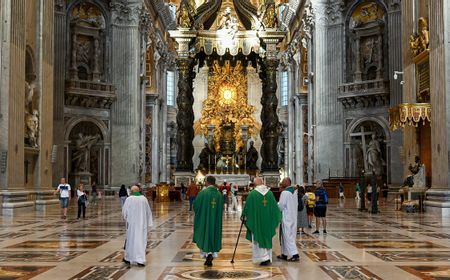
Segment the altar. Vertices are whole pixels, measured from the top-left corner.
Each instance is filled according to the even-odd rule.
[[[215,176],[217,185],[221,185],[225,180],[228,184],[231,183],[234,185],[242,186],[246,186],[249,184],[250,180],[250,175],[246,174],[209,174],[206,176]]]

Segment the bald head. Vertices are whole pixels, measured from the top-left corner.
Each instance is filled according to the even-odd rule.
[[[138,186],[134,185],[131,187],[131,192],[139,192],[140,190]]]
[[[263,185],[263,181],[262,178],[259,177],[255,177],[253,182],[255,186]]]

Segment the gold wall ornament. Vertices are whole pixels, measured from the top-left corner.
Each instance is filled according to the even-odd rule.
[[[427,103],[404,103],[390,109],[389,112],[390,129],[393,131],[404,128],[406,125],[417,127],[421,121],[424,125],[426,121],[431,122],[431,104]]]
[[[235,151],[239,151],[244,146],[241,135],[241,125],[246,125],[249,127],[248,132],[249,137],[256,136],[260,129],[260,125],[253,116],[256,109],[254,106],[248,104],[247,89],[247,79],[245,71],[239,60],[233,68],[228,60],[222,68],[217,61],[214,61],[208,83],[208,95],[207,99],[203,101],[203,106],[200,119],[194,123],[195,134],[208,135],[208,125],[214,125],[216,129],[214,131],[214,147],[217,152],[221,151],[220,144],[223,136],[223,130],[231,125],[233,128],[233,138],[236,142]]]
[[[189,3],[188,3],[184,1],[180,3],[180,8],[177,17],[177,22],[179,27],[184,28],[190,28],[193,22],[190,10]]]
[[[410,47],[412,55],[414,58],[429,50],[429,36],[428,21],[426,18],[422,17],[420,18],[419,19],[418,28],[418,32],[410,36]]]
[[[352,14],[352,18],[355,23],[362,24],[370,22],[375,21],[384,17],[385,13],[381,6],[377,3],[374,1],[365,1],[356,7]]]

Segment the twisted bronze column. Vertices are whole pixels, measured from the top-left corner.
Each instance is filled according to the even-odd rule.
[[[260,134],[262,141],[261,153],[262,161],[261,168],[262,172],[269,171],[279,171],[278,160],[278,153],[277,149],[278,141],[281,130],[281,125],[278,118],[277,111],[278,100],[276,95],[277,85],[276,73],[279,62],[277,59],[266,59],[261,62],[261,70],[259,74],[262,81],[262,96],[261,101],[262,107],[261,116],[262,126]]]
[[[177,60],[177,64],[179,76],[178,79],[178,95],[176,100],[178,108],[176,119],[177,123],[177,166],[176,171],[182,171],[193,172],[193,163],[192,158],[194,154],[194,149],[193,145],[194,133],[193,125],[194,121],[193,102],[194,104],[193,90],[192,81],[193,83],[192,58],[182,58]]]

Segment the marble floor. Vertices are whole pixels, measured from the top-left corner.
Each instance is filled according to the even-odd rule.
[[[297,244],[300,251],[301,262],[297,263],[275,261],[271,267],[263,268],[251,263],[251,244],[242,237],[233,266],[230,261],[240,224],[238,213],[224,213],[223,238],[223,248],[212,269],[205,269],[196,247],[191,241],[193,216],[188,210],[187,203],[152,203],[155,224],[148,236],[147,257],[147,266],[143,268],[133,266],[129,268],[122,263],[124,236],[124,224],[121,217],[118,199],[106,199],[98,204],[87,209],[87,220],[76,220],[75,205],[71,205],[68,221],[61,220],[58,205],[44,213],[31,211],[14,217],[0,216],[0,279],[136,279],[341,279],[450,279],[450,221],[426,214],[408,214],[395,211],[392,203],[382,204],[378,216],[358,211],[354,200],[348,199],[344,202],[331,201],[328,211],[328,235],[312,235],[309,229],[306,234],[298,236]],[[274,255],[281,253],[275,237]]]

